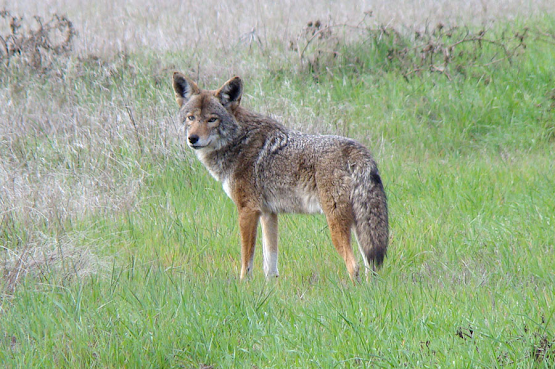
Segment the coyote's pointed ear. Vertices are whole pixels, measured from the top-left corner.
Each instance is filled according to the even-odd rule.
[[[200,90],[196,84],[191,80],[183,74],[178,72],[174,72],[173,77],[173,87],[175,91],[176,99],[177,103],[180,107],[190,99],[194,95],[200,93]]]
[[[238,77],[234,77],[227,81],[220,89],[216,91],[215,95],[220,101],[223,106],[229,110],[233,111],[239,106],[242,94],[243,89],[242,80]]]

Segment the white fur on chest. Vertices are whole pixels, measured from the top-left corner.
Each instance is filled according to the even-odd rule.
[[[230,181],[226,178],[225,177],[222,181],[222,185],[224,190],[228,197],[232,199],[231,192],[231,188]]]
[[[195,153],[197,157],[208,171],[212,177],[218,181],[223,182],[224,180],[221,175],[216,169],[218,169],[215,167],[213,168],[209,159],[209,157],[210,151],[204,150],[196,150]]]
[[[197,157],[203,164],[213,178],[222,183],[223,188],[228,197],[232,199],[232,182],[228,176],[223,172],[222,168],[220,168],[210,159],[210,155],[211,151],[205,150],[197,150],[195,152]]]

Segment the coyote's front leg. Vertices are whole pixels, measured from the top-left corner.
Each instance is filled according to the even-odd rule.
[[[239,222],[241,237],[241,271],[240,278],[242,281],[245,277],[249,277],[252,275],[252,271],[254,254],[258,221],[260,217],[260,212],[250,210],[250,209],[242,208],[244,209],[239,209]]]
[[[277,264],[278,262],[278,221],[277,214],[273,213],[262,213],[261,217],[261,221],[263,237],[263,247],[264,269],[265,275],[267,279],[274,277],[278,277],[279,275]]]

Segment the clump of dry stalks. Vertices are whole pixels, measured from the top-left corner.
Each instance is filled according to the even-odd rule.
[[[396,70],[406,78],[428,71],[440,73],[450,80],[454,74],[465,74],[468,70],[478,67],[486,67],[503,62],[512,63],[514,58],[526,50],[526,42],[530,34],[529,29],[525,27],[516,31],[506,31],[499,34],[486,27],[473,30],[467,27],[450,26],[440,23],[433,27],[427,25],[424,29],[401,32],[391,26],[371,25],[368,20],[372,17],[372,12],[366,12],[362,20],[357,24],[336,24],[331,19],[325,22],[319,20],[309,22],[301,31],[296,38],[290,42],[290,50],[297,52],[301,70],[312,73],[318,79],[324,74],[332,74],[337,70],[351,70],[357,73],[371,73],[376,70]]]
[[[55,14],[47,21],[38,16],[33,16],[33,22],[29,22],[21,16],[13,15],[9,10],[0,10],[0,19],[7,23],[9,31],[6,34],[0,35],[0,59],[5,65],[9,65],[12,60],[16,58],[20,59],[26,64],[37,70],[42,71],[48,69],[49,67],[56,58],[68,54],[72,49],[72,42],[77,33],[72,23],[67,17]]]

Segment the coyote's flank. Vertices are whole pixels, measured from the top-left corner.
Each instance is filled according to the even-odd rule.
[[[214,178],[222,182],[225,192],[234,202],[238,209],[241,238],[241,280],[252,273],[253,261],[258,221],[262,224],[263,241],[264,271],[267,278],[278,276],[278,213],[325,213],[333,244],[344,260],[352,281],[359,280],[359,269],[351,247],[351,229],[353,229],[367,270],[381,265],[386,254],[388,242],[388,215],[386,197],[377,166],[368,149],[353,140],[337,136],[309,135],[290,130],[269,117],[252,112],[240,106],[243,88],[241,79],[237,77],[231,79],[217,90],[202,90],[190,79],[177,71],[173,76],[173,85],[182,120],[186,126],[187,143]]]

